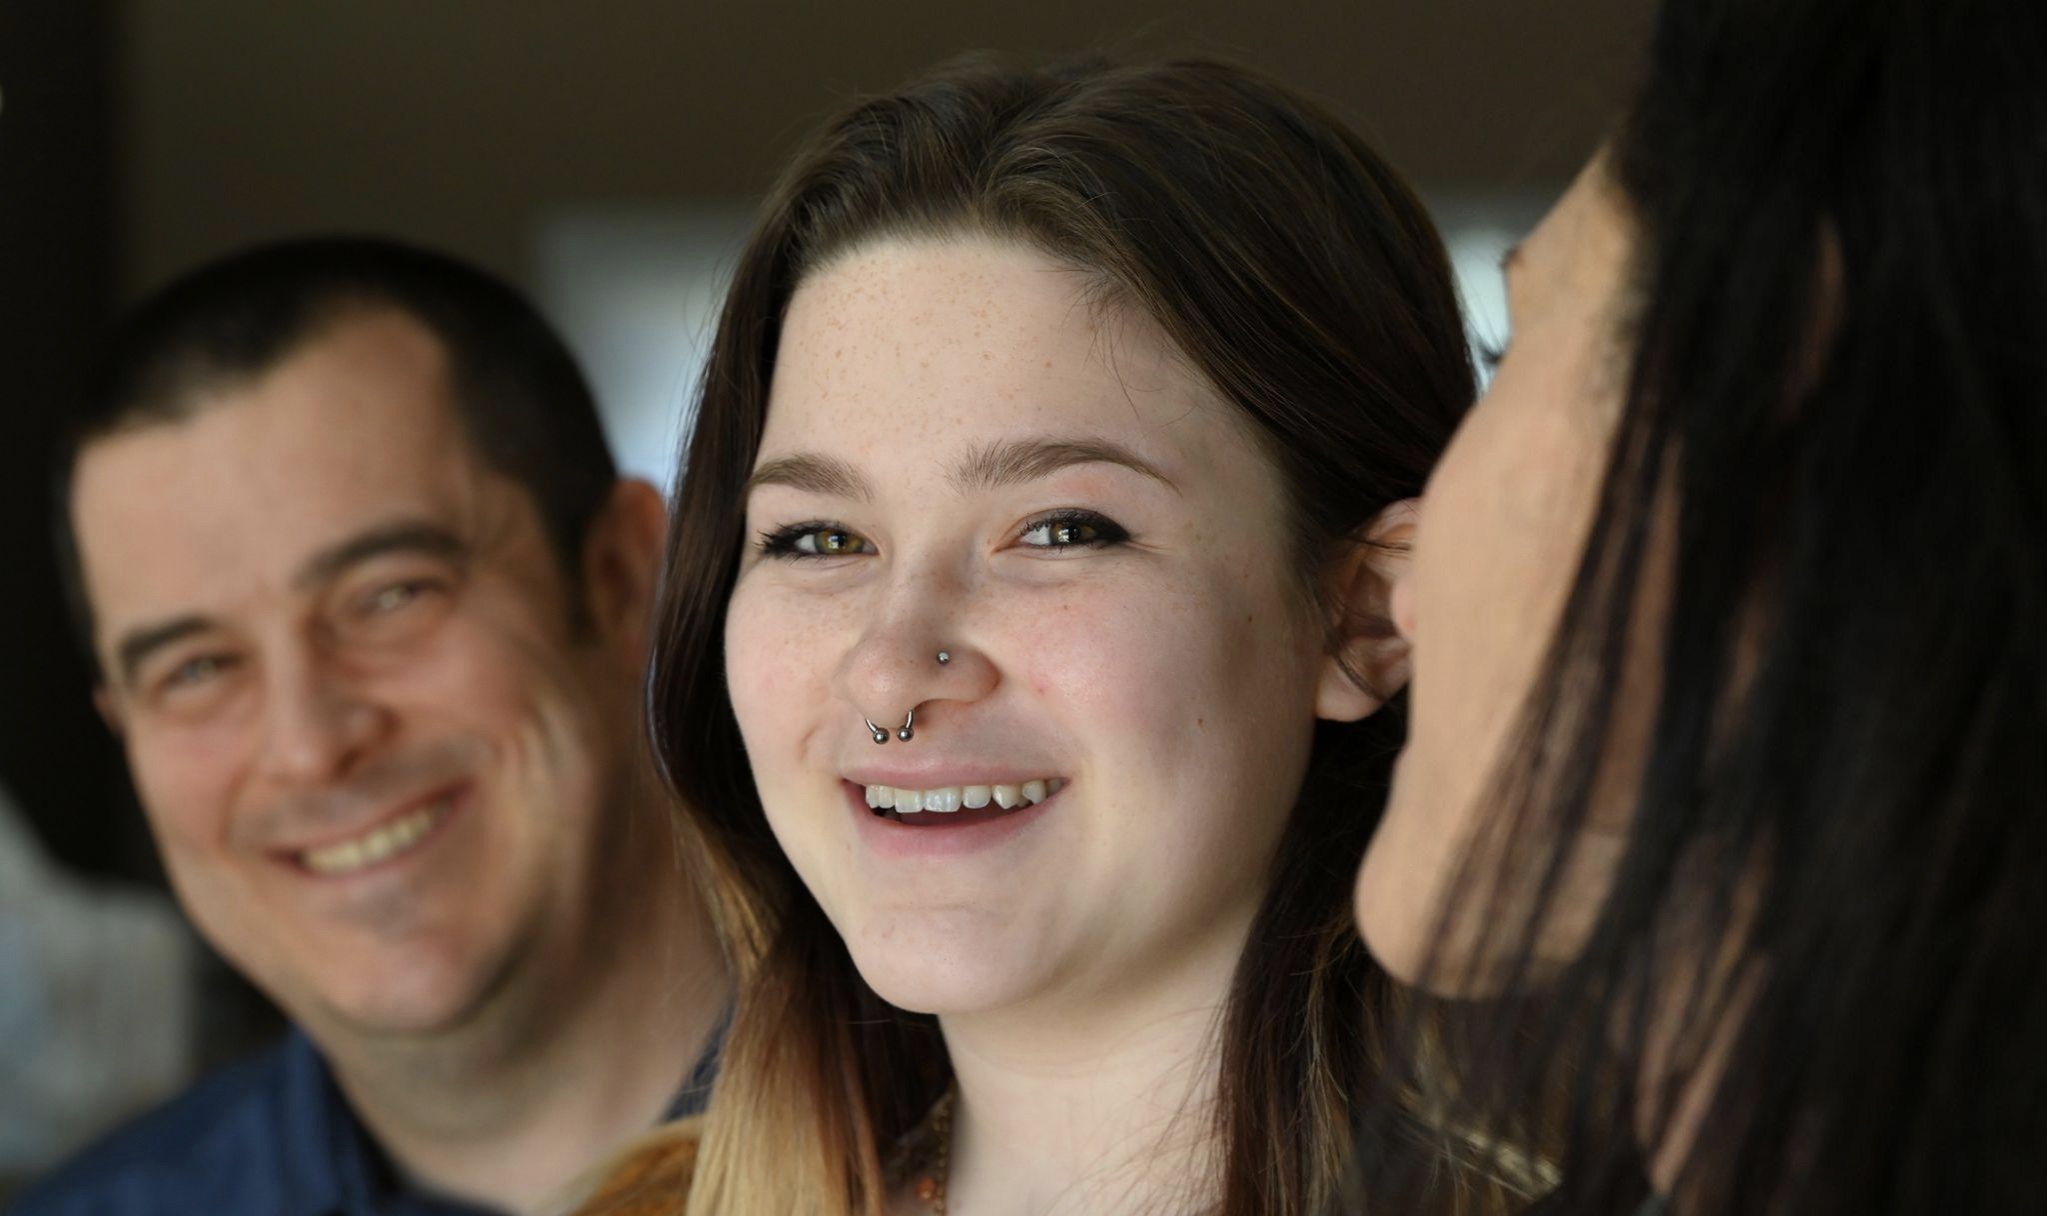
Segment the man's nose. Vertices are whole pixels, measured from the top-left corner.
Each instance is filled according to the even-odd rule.
[[[265,777],[281,784],[302,785],[330,780],[348,773],[386,728],[387,715],[354,681],[316,653],[288,653],[267,663],[260,767]]]

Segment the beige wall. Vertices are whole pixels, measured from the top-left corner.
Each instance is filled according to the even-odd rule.
[[[370,228],[442,245],[523,279],[534,223],[551,210],[594,203],[743,198],[760,188],[807,123],[848,93],[887,87],[944,55],[975,47],[1046,53],[1104,44],[1223,52],[1268,68],[1333,102],[1428,189],[1546,189],[1563,180],[1596,140],[1627,83],[1640,35],[1642,0],[903,0],[895,4],[570,0],[128,0],[119,7],[119,279],[130,294],[203,257],[251,239],[319,227]]]

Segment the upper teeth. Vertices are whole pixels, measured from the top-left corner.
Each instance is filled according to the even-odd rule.
[[[444,799],[383,824],[354,839],[304,851],[300,858],[307,868],[317,873],[329,875],[355,871],[385,859],[416,845],[449,810],[448,801]]]
[[[985,807],[992,801],[1004,810],[1041,802],[1066,784],[1062,778],[1033,779],[1016,784],[966,785],[921,790],[879,785],[865,785],[866,802],[870,808],[893,809],[900,814],[922,812],[953,813],[963,808],[974,809]]]

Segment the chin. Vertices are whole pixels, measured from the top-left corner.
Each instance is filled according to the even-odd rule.
[[[473,964],[455,965],[452,960],[427,960],[415,958],[383,967],[364,967],[343,977],[344,982],[311,993],[314,1009],[301,1014],[287,1000],[278,1001],[302,1020],[313,1025],[337,1025],[354,1034],[373,1036],[426,1036],[453,1030],[474,1017],[497,986],[486,968]]]
[[[1354,911],[1362,941],[1381,968],[1399,982],[1412,986],[1421,980],[1427,948],[1415,926],[1409,923],[1416,918],[1402,914],[1402,909],[1383,907],[1389,886],[1397,889],[1398,884],[1389,884],[1383,875],[1375,873],[1374,859],[1379,855],[1369,850],[1354,887]]]
[[[1025,998],[1034,985],[995,950],[959,949],[961,942],[972,943],[971,937],[942,942],[905,941],[849,943],[849,951],[862,978],[878,995],[896,1007],[916,1013],[951,1015],[983,1012],[1013,1004]]]
[[[1399,860],[1368,852],[1354,891],[1354,907],[1361,938],[1380,968],[1399,983],[1445,999],[1488,999],[1505,991],[1506,965],[1478,955],[1468,929],[1439,942],[1434,919],[1422,911],[1428,899],[1389,873]],[[1381,869],[1375,871],[1375,856]]]
[[[1380,967],[1397,981],[1447,997],[1431,964],[1439,950],[1436,909],[1455,863],[1441,839],[1450,827],[1428,810],[1443,803],[1429,800],[1428,792],[1418,790],[1411,749],[1398,758],[1384,811],[1362,859],[1353,890],[1353,909],[1361,939]]]
[[[445,993],[406,992],[347,994],[322,1002],[325,1022],[342,1024],[355,1034],[373,1037],[431,1036],[451,1030],[463,1023],[476,1009],[476,1001],[457,998]]]

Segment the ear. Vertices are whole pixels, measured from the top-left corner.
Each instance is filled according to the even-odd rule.
[[[102,680],[95,683],[92,692],[93,704],[109,731],[118,739],[124,735],[125,724],[118,698]]]
[[[583,554],[584,603],[593,632],[620,650],[623,658],[634,671],[645,661],[654,598],[660,575],[667,524],[667,506],[659,490],[641,479],[620,479],[588,529]]]
[[[1319,675],[1315,709],[1317,717],[1333,721],[1357,721],[1375,712],[1409,680],[1409,643],[1395,624],[1395,597],[1407,569],[1411,544],[1420,517],[1421,499],[1413,498],[1395,502],[1379,512],[1358,537],[1352,538],[1330,572],[1328,590],[1330,644]]]

